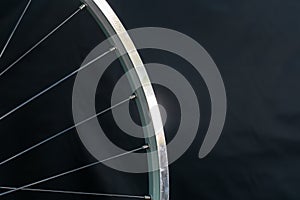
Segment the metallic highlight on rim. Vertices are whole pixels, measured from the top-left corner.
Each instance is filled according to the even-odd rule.
[[[113,39],[112,43],[119,48],[117,50],[127,52],[126,56],[121,57],[124,69],[127,71],[133,68],[136,69],[137,76],[129,77],[129,81],[134,85],[141,85],[141,91],[137,91],[137,95],[139,100],[141,117],[146,119],[150,115],[153,123],[152,127],[156,137],[150,137],[154,135],[149,132],[144,133],[147,138],[150,150],[158,152],[155,157],[151,156],[148,157],[149,168],[152,169],[158,168],[158,171],[149,173],[149,191],[152,199],[157,200],[169,200],[169,179],[168,160],[165,136],[161,116],[158,109],[152,109],[158,107],[158,103],[147,72],[133,42],[119,19],[106,0],[81,0],[86,4],[88,9],[93,15],[98,22],[102,29],[107,35],[108,37],[117,35],[117,37],[112,37]],[[123,49],[119,49],[120,45]]]

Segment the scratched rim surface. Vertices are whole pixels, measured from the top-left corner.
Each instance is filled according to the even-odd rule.
[[[169,200],[169,181],[168,160],[165,136],[164,131],[162,128],[162,119],[158,109],[149,109],[158,106],[157,100],[153,89],[148,75],[143,63],[131,39],[123,25],[109,4],[104,0],[82,0],[82,2],[86,4],[89,11],[94,17],[106,35],[109,37],[117,35],[117,37],[113,37],[112,43],[120,45],[121,43],[123,49],[128,53],[120,58],[125,71],[139,67],[137,71],[137,77],[128,77],[129,81],[134,85],[141,85],[141,92],[138,93],[139,99],[139,111],[141,115],[141,119],[146,119],[150,111],[150,119],[156,123],[152,123],[152,128],[155,134],[155,137],[151,137],[154,133],[149,130],[144,133],[147,138],[148,136],[147,142],[150,146],[150,150],[158,153],[154,156],[148,156],[148,164],[150,169],[160,169],[149,173],[149,193],[153,200]]]

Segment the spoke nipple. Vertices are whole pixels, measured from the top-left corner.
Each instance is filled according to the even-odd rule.
[[[138,97],[137,96],[135,93],[134,95],[130,96],[130,100],[132,100]]]
[[[151,147],[148,145],[149,144],[145,145],[141,148],[145,149],[149,149]]]
[[[81,10],[83,10],[87,5],[86,4],[82,4],[79,8]]]
[[[112,49],[111,47],[109,51],[112,51],[110,52],[117,50],[117,48],[116,47],[112,47]]]
[[[151,200],[151,196],[145,196],[145,198],[144,196],[145,200]]]

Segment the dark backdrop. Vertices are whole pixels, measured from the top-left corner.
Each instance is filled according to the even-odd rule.
[[[111,0],[110,2],[128,29],[147,26],[156,26],[170,28],[183,32],[198,41],[210,54],[218,66],[224,81],[228,98],[228,113],[224,130],[218,143],[210,155],[201,161],[197,155],[209,122],[210,110],[209,96],[203,80],[193,77],[193,72],[187,63],[171,55],[162,55],[161,52],[149,51],[143,52],[144,62],[158,62],[167,64],[179,70],[190,80],[200,100],[201,116],[200,128],[196,140],[183,157],[170,166],[171,200],[194,199],[217,200],[283,199],[296,200],[300,198],[299,186],[300,182],[299,166],[300,144],[299,68],[300,2],[296,0],[267,0],[237,1],[207,0],[171,1]],[[104,37],[88,13],[84,12],[78,15],[60,31],[53,36],[0,79],[0,112],[4,113],[59,78],[78,67],[86,56]],[[2,160],[72,124],[71,101],[73,78],[33,103],[4,120],[0,122],[0,156]],[[74,131],[6,165],[0,167],[0,184],[6,186],[18,186],[93,161],[80,142]],[[51,1],[47,0],[33,1],[30,12],[26,15],[0,63],[0,69],[3,69],[80,5],[76,0]],[[145,194],[147,187],[145,175],[132,175],[114,171],[104,166],[100,166],[38,186],[45,188],[98,192],[111,192]],[[0,46],[3,46],[20,13],[27,2],[16,0],[2,1],[0,9]],[[99,109],[109,106],[109,90],[121,74],[120,66],[107,71],[107,77],[102,80],[106,87],[97,94],[101,102]],[[2,199],[93,199],[93,197],[86,197],[20,192]],[[166,88],[155,86],[156,92],[160,101],[171,114],[179,112],[178,103],[170,91]],[[166,128],[169,141],[176,130],[179,120],[175,117],[167,120]],[[111,133],[118,135],[119,130],[106,122],[111,122],[110,112],[100,120]],[[121,136],[124,145],[130,148],[141,141],[128,142],[125,136]]]

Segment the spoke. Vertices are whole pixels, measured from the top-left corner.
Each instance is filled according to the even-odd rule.
[[[127,152],[123,153],[107,158],[103,160],[97,161],[72,170],[61,173],[44,179],[28,184],[25,185],[8,191],[1,193],[0,196],[1,197],[24,189],[27,188],[43,183],[71,174],[97,165],[105,162],[119,158],[137,152],[141,150],[145,150],[149,148],[148,144],[143,146],[138,148]]]
[[[0,121],[12,114],[18,110],[31,102],[44,94],[57,86],[71,77],[76,74],[80,71],[86,68],[92,64],[97,61],[101,58],[113,51],[117,50],[116,49],[115,46],[107,51],[89,62],[78,69],[74,71],[68,75],[56,82],[42,91],[32,97],[18,106],[13,109],[0,117]]]
[[[28,9],[30,5],[32,0],[29,0],[25,8],[24,9],[24,10],[19,18],[19,19],[16,24],[7,41],[2,50],[0,54],[0,58],[2,57],[11,40],[17,29],[24,16]]]
[[[59,29],[69,21],[82,10],[87,6],[84,4],[83,4],[73,13],[66,19],[49,33],[45,36],[38,42],[34,45],[17,59],[4,70],[0,73],[0,77],[4,74],[14,66],[26,56],[35,49],[42,43],[52,35]]]
[[[1,166],[21,156],[26,153],[35,149],[40,146],[49,142],[62,135],[79,126],[109,111],[127,102],[136,98],[136,96],[134,95],[126,99],[96,114],[80,122],[79,122],[72,126],[63,130],[56,134],[36,144],[21,152],[1,162],[0,165]]]
[[[39,189],[27,188],[23,188],[22,191],[36,192],[51,193],[64,194],[75,195],[79,195],[96,196],[112,197],[117,198],[125,198],[142,199],[149,200],[152,198],[149,196],[144,196],[132,195],[118,194],[100,193],[81,192],[73,191],[57,190]],[[12,187],[0,187],[0,189],[7,190],[13,190],[18,188]]]

